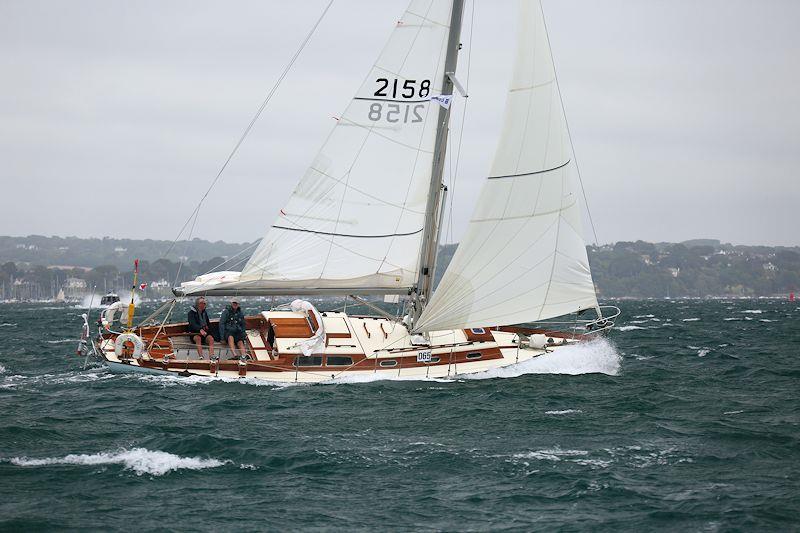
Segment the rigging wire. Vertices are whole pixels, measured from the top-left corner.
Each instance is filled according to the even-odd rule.
[[[335,0],[330,0],[287,64],[259,107],[257,111],[243,132],[213,180],[201,198],[194,210],[188,218],[167,251],[163,254],[162,258],[169,254],[186,229],[191,224],[190,232],[187,241],[187,250],[193,234],[194,227],[202,205],[216,184],[261,115],[298,58],[314,34]],[[175,284],[178,279],[176,274]],[[183,259],[179,263],[182,265]],[[178,273],[181,271],[179,266]]]
[[[540,1],[540,8],[542,11],[542,20],[545,31],[545,35],[550,53],[553,70],[561,106],[564,111],[564,119],[572,151],[573,159],[575,163],[576,171],[588,217],[593,233],[595,244],[599,246],[599,242],[589,206],[583,183],[581,174],[568,120],[565,108],[558,78],[557,69],[553,54],[552,47],[549,36],[549,31],[547,27],[546,17],[544,15],[544,9]]]
[[[469,43],[465,84],[465,90],[467,94],[464,103],[464,108],[461,119],[460,130],[454,169],[451,161],[451,167],[452,176],[449,194],[449,199],[450,203],[449,207],[448,226],[448,242],[453,243],[453,207],[455,199],[456,185],[464,130],[467,113],[469,89],[470,71],[473,46],[475,5],[476,1],[473,0],[471,7],[470,24]]]

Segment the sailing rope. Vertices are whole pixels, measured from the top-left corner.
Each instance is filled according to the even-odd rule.
[[[589,206],[583,183],[581,174],[568,120],[566,110],[560,88],[561,86],[558,80],[557,69],[553,55],[552,46],[550,42],[549,33],[543,7],[540,1],[540,7],[542,10],[542,20],[545,31],[545,35],[550,52],[554,75],[562,110],[564,110],[564,119],[572,152],[572,158],[575,163],[576,170],[589,221],[591,226],[594,238],[595,244],[599,246],[599,242]]]
[[[200,209],[214,187],[261,115],[298,58],[314,34],[335,0],[329,0],[322,12],[289,61],[261,104],[248,125],[236,143],[215,177],[201,198],[193,212],[189,216],[176,237],[168,249],[161,257],[163,258],[170,253],[188,226],[191,225],[185,250],[187,251],[192,238],[195,224],[199,215]],[[181,259],[174,284],[178,281],[183,259]]]
[[[467,109],[469,98],[464,98],[464,107],[461,118],[460,129],[454,168],[452,161],[452,151],[450,151],[451,161],[450,167],[451,171],[451,182],[449,194],[449,208],[447,238],[449,243],[453,243],[453,207],[455,199],[456,185],[458,177],[458,169],[460,158],[464,130],[467,113]],[[475,0],[473,0],[471,7],[470,24],[469,43],[466,72],[465,85],[464,89],[467,95],[469,94],[469,85],[471,60],[473,45],[475,4]]]

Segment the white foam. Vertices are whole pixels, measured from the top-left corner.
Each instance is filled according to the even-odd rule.
[[[633,317],[635,318],[652,318],[655,316],[652,314],[648,314],[646,315],[637,315]]]
[[[545,414],[550,415],[560,415],[573,414],[582,413],[582,410],[574,409],[568,409],[564,410],[559,410],[545,411]]]
[[[619,331],[644,330],[649,328],[633,325],[627,325],[618,328]]]
[[[35,459],[30,459],[26,457],[16,457],[8,460],[11,464],[26,467],[31,467],[57,465],[99,465],[122,464],[126,470],[132,470],[138,475],[148,474],[156,476],[160,476],[179,469],[197,470],[222,466],[231,461],[222,461],[214,459],[205,459],[198,457],[184,457],[161,451],[153,451],[142,448],[134,448],[129,450],[123,449],[113,452],[102,452],[94,454],[72,454],[62,457]]]
[[[700,318],[685,318],[687,319],[682,319],[683,322],[689,322],[700,321]]]
[[[728,318],[724,318],[724,321],[740,321],[743,319],[736,317],[730,317]]]
[[[556,461],[560,461],[565,458],[588,456],[589,452],[584,450],[563,450],[559,448],[555,448],[553,449],[547,449],[539,450],[518,454],[514,454],[513,457],[519,459],[530,459]]]
[[[92,371],[78,371],[59,374],[23,375],[14,375],[4,378],[4,383],[0,388],[11,388],[19,386],[58,385],[73,383],[83,383],[113,379],[114,375],[103,368]]]
[[[6,372],[6,367],[4,365],[0,364],[0,374],[2,374]]]
[[[755,309],[751,310],[743,310],[742,313],[749,314],[762,314],[763,312],[763,310],[758,309]]]
[[[224,383],[236,383],[255,386],[264,386],[278,388],[302,385],[309,385],[305,383],[287,382],[272,381],[250,377],[204,376],[195,375],[191,376],[181,376],[173,374],[162,374],[156,375],[150,374],[136,373],[125,376],[128,378],[158,384],[164,387],[195,385],[208,385],[221,382]]]
[[[593,341],[572,346],[564,347],[529,360],[505,367],[492,369],[479,373],[459,376],[465,379],[511,378],[527,374],[561,374],[574,375],[596,373],[611,375],[618,375],[620,368],[621,357],[612,344],[605,339],[598,339]]]
[[[771,322],[776,322],[776,320],[764,319],[759,319],[760,322],[770,323]]]
[[[15,323],[0,323],[0,327],[17,327],[17,324]]]
[[[46,343],[51,344],[56,344],[69,343],[78,342],[78,339],[60,339],[58,340],[50,340],[46,341]]]
[[[707,355],[711,351],[708,349],[701,349],[697,351],[698,357],[703,357]]]
[[[737,410],[733,411],[727,411],[722,414],[726,415],[729,415],[740,414],[744,412],[743,410]]]

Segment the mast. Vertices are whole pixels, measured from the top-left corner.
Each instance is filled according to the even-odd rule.
[[[445,188],[442,180],[449,127],[450,111],[449,107],[440,106],[437,121],[437,127],[430,187],[427,201],[425,223],[423,234],[418,278],[415,297],[413,301],[412,320],[416,322],[428,300],[432,291],[441,225],[441,219],[439,215],[444,208],[442,204],[442,193]],[[449,33],[442,84],[442,95],[452,95],[454,86],[451,78],[455,73],[460,45],[460,37],[464,0],[453,0]]]

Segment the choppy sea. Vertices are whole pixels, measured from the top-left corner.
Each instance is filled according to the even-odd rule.
[[[0,305],[0,530],[61,529],[136,530],[600,530],[779,531],[800,530],[800,303],[761,299],[700,301],[624,301],[618,327],[608,339],[502,371],[451,381],[366,381],[312,385],[269,385],[246,379],[241,381],[117,375],[74,356],[82,309],[25,303]]]

